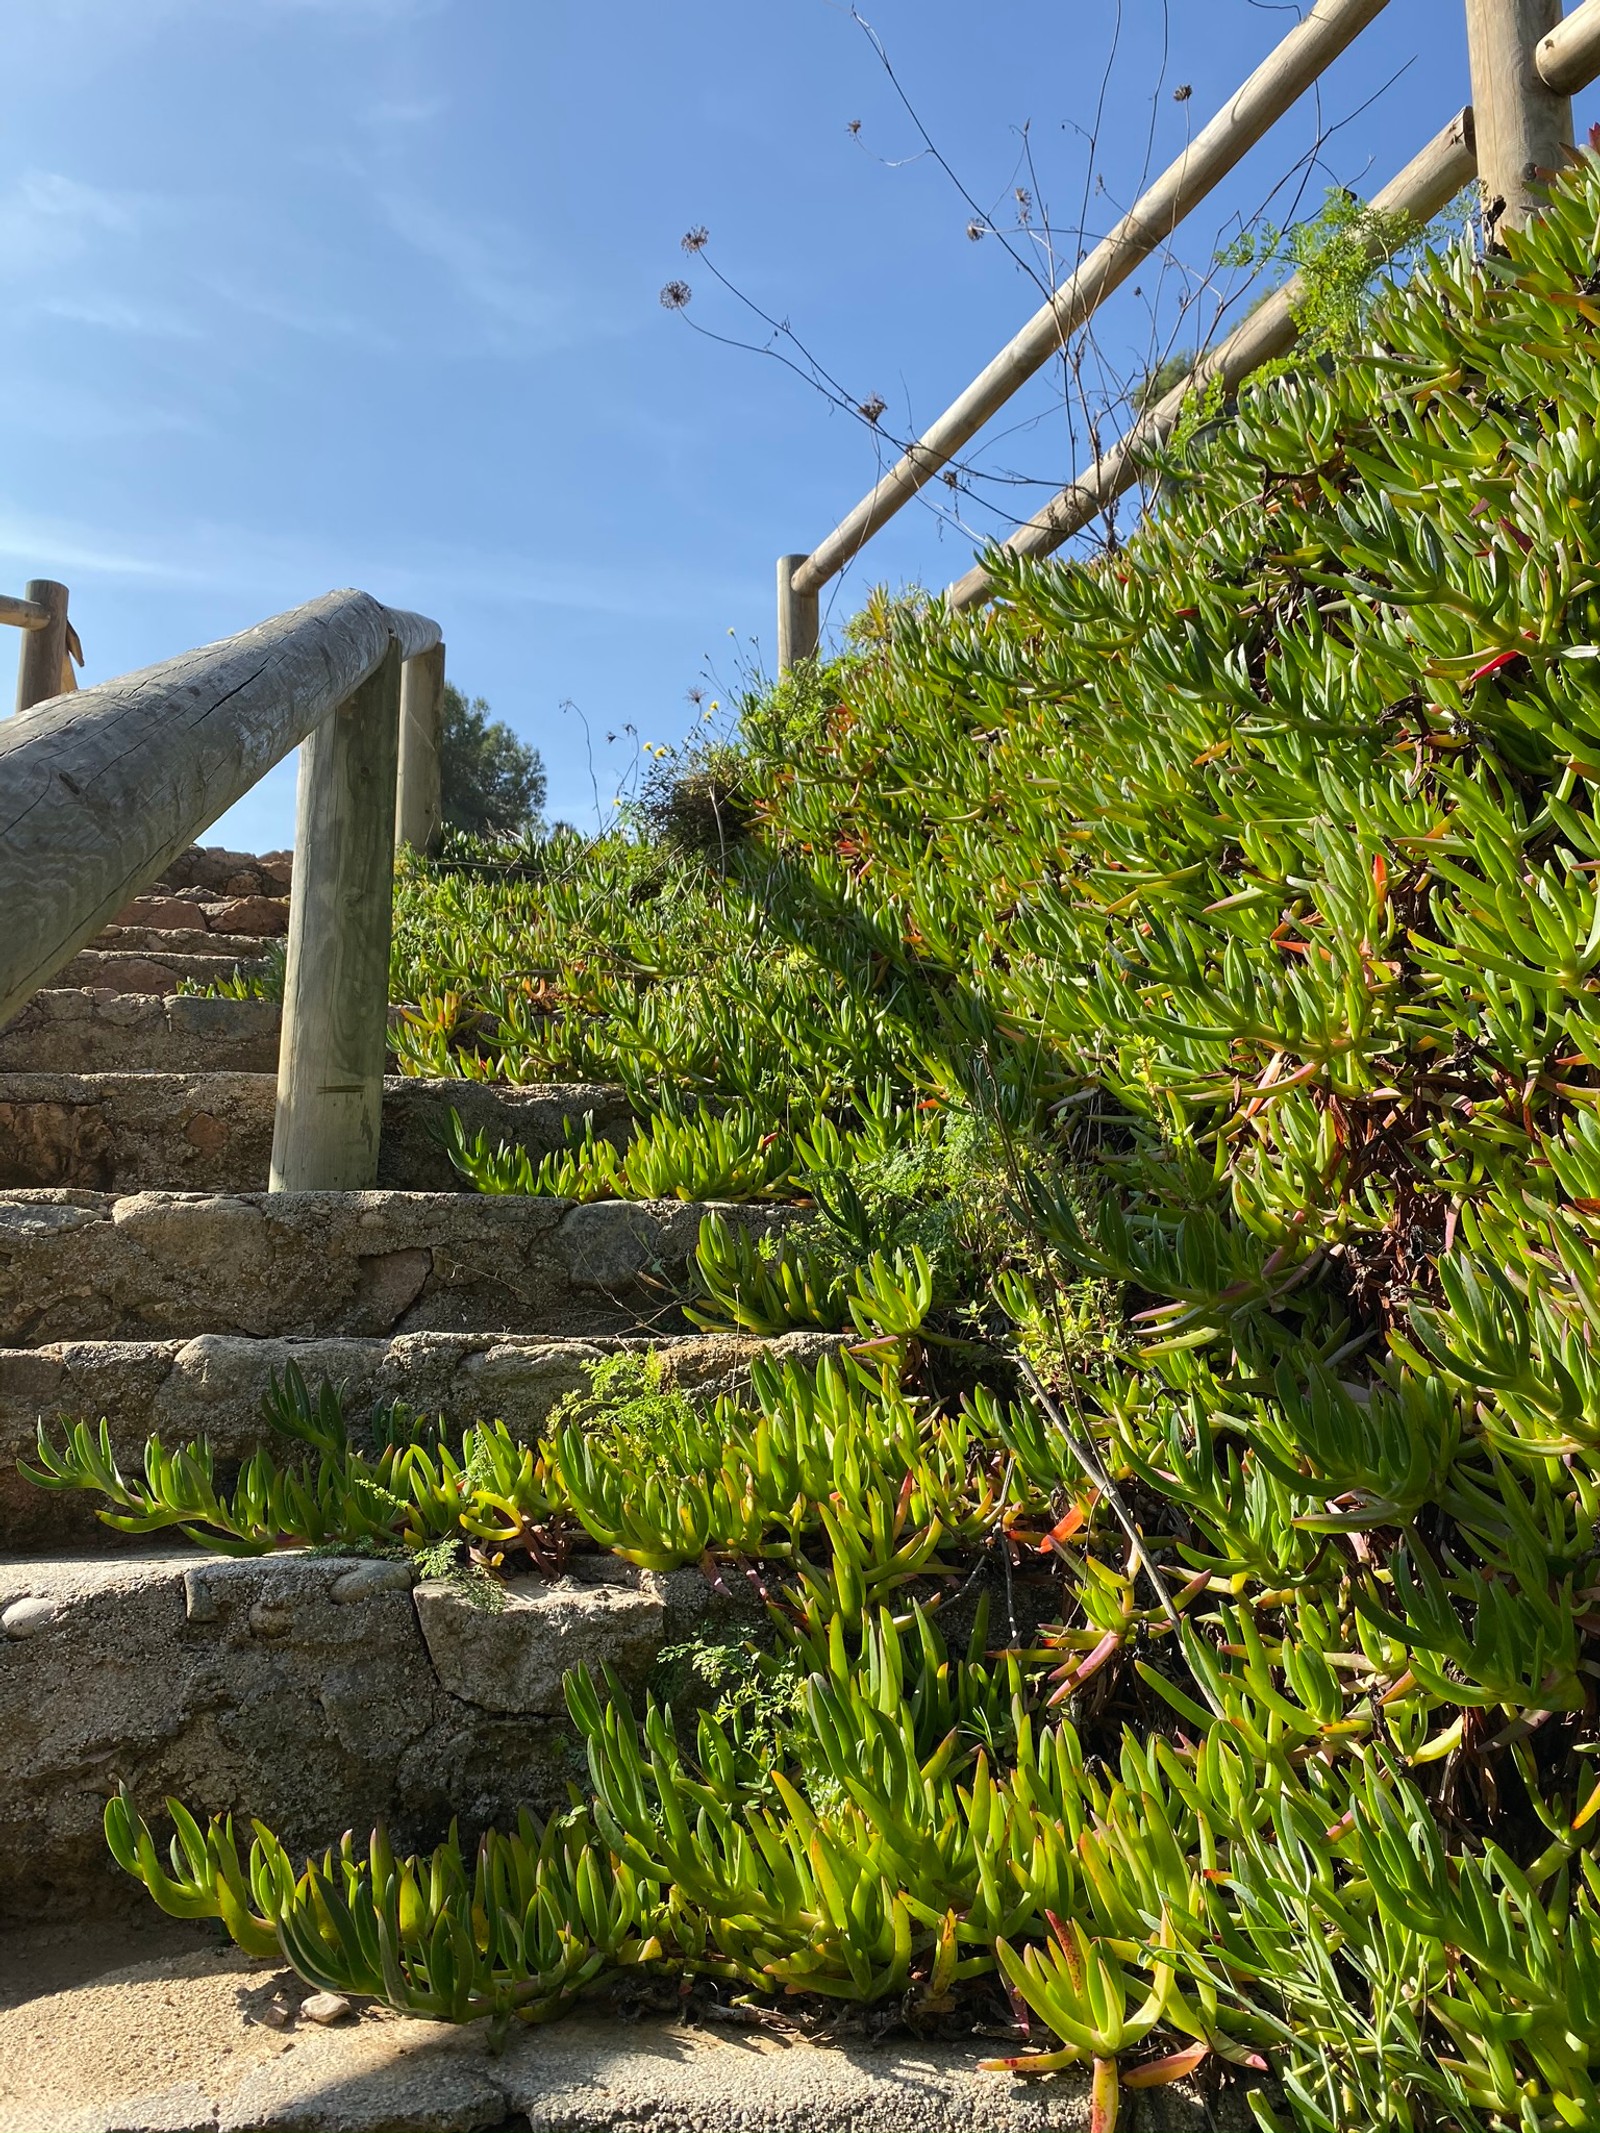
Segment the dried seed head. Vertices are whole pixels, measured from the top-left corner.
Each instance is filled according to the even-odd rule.
[[[887,404],[881,396],[875,394],[859,405],[857,411],[868,423],[876,425],[886,411]]]
[[[1192,95],[1192,85],[1185,83],[1177,86],[1173,92],[1173,101],[1181,103],[1187,101]]]
[[[660,293],[660,301],[663,307],[673,311],[682,310],[690,303],[692,292],[688,284],[680,280],[674,279],[666,283]]]
[[[701,251],[709,240],[709,231],[704,225],[691,228],[681,239],[681,246],[685,253],[693,255]]]

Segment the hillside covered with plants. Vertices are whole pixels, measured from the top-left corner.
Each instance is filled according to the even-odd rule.
[[[757,1370],[748,1397],[706,1411],[635,1363],[608,1366],[538,1448],[486,1431],[453,1448],[399,1425],[367,1452],[302,1387],[282,1408],[300,1448],[224,1501],[169,1464],[125,1481],[87,1435],[47,1453],[56,1476],[122,1491],[120,1515],[260,1546],[285,1531],[469,1551],[486,1570],[589,1545],[760,1591],[772,1625],[754,1660],[727,1654],[692,1719],[571,1681],[593,1796],[566,1817],[407,1867],[378,1834],[300,1870],[265,1831],[245,1860],[229,1828],[184,1822],[168,1867],[130,1803],[112,1804],[112,1846],[167,1907],[221,1914],[247,1947],[283,1948],[310,1979],[452,2017],[550,2014],[614,1973],[859,2004],[1036,2068],[1092,2062],[1102,2128],[1121,2089],[1197,2070],[1248,2083],[1262,2124],[1306,2128],[1591,2126],[1600,2121],[1600,815],[1600,164],[1588,158],[1506,256],[1433,260],[1383,300],[1367,346],[1340,366],[1262,385],[1192,439],[1135,536],[1095,562],[1007,566],[1000,602],[970,617],[918,602],[871,605],[839,661],[752,696],[736,739],[663,774],[632,832],[407,867],[394,965],[408,1072],[623,1082],[645,1124],[628,1151],[587,1140],[544,1162],[458,1138],[457,1162],[486,1191],[787,1201],[803,1216],[769,1246],[708,1221],[692,1294],[662,1297],[662,1321],[843,1334],[830,1361]]]

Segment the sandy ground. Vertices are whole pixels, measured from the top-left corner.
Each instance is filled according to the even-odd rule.
[[[45,2115],[188,2084],[230,2088],[254,2065],[292,2048],[292,2038],[260,2021],[284,1972],[249,1962],[214,1930],[158,1918],[144,1927],[111,1922],[102,1927],[0,1929],[0,2129],[28,2133]]]

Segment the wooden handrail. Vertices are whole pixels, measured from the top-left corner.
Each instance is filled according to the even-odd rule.
[[[48,608],[40,603],[24,598],[0,594],[0,624],[15,626],[25,631],[32,631],[46,627],[51,619]]]
[[[1056,354],[1114,290],[1142,263],[1379,14],[1388,0],[1317,0],[1309,15],[1296,25],[1166,171],[1153,183],[1043,307],[839,525],[791,574],[796,595],[814,594],[862,549],[865,543],[951,459],[1029,378]]]
[[[1570,95],[1587,86],[1600,72],[1600,0],[1586,0],[1545,36],[1536,49],[1536,67],[1546,87],[1560,95]]]
[[[314,734],[320,745],[303,753],[272,1182],[300,1190],[371,1184],[375,1171],[387,1002],[387,958],[402,664],[430,659],[442,645],[438,624],[352,590],[324,596],[231,638],[75,694],[57,696],[0,726],[0,1025],[271,767]]]
[[[1071,483],[1001,545],[1006,550],[1028,556],[1046,555],[1089,525],[1105,506],[1133,486],[1148,466],[1152,453],[1170,437],[1188,405],[1215,380],[1231,392],[1254,370],[1290,351],[1298,335],[1295,310],[1305,293],[1298,274],[1260,304],[1230,337],[1207,355],[1080,478]],[[1430,220],[1470,181],[1476,169],[1472,112],[1468,107],[1372,199],[1371,207],[1388,215],[1401,214],[1420,225]],[[944,595],[950,607],[960,611],[987,599],[995,586],[989,570],[980,562]]]
[[[1025,327],[817,549],[805,556],[783,556],[777,565],[779,671],[816,654],[820,639],[819,591],[1047,360],[1324,69],[1379,13],[1384,0],[1318,0],[1308,15]],[[1489,237],[1537,212],[1542,187],[1561,166],[1573,139],[1569,95],[1600,76],[1600,0],[1585,0],[1563,19],[1560,0],[1464,0],[1477,118],[1471,108],[1424,149],[1376,200],[1426,220],[1475,175],[1482,180]],[[1219,377],[1228,388],[1293,345],[1298,278],[1274,295],[1118,442],[1002,545],[1023,555],[1044,555],[1087,525],[1105,504],[1132,486],[1150,449],[1169,434],[1194,386]],[[988,597],[993,582],[981,562],[946,592],[947,602],[962,609]]]

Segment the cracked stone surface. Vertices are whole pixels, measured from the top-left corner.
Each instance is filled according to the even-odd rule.
[[[262,1420],[261,1399],[292,1360],[314,1390],[324,1379],[342,1387],[350,1410],[360,1415],[377,1402],[399,1399],[454,1426],[501,1418],[518,1437],[535,1438],[556,1400],[583,1387],[586,1366],[620,1348],[657,1348],[668,1381],[715,1391],[732,1389],[758,1351],[809,1362],[837,1344],[834,1336],[798,1332],[768,1344],[740,1334],[694,1334],[648,1341],[638,1336],[603,1336],[590,1339],[429,1332],[386,1337],[257,1340],[209,1333],[190,1340],[56,1343],[39,1349],[0,1349],[0,1531],[11,1549],[115,1549],[128,1544],[94,1517],[94,1499],[80,1491],[43,1491],[23,1481],[15,1462],[33,1455],[39,1420],[109,1418],[114,1454],[125,1469],[136,1469],[146,1438],[157,1433],[168,1446],[206,1435],[214,1447],[219,1483],[229,1486],[239,1464],[270,1434]]]
[[[586,1666],[597,1673],[609,1665],[629,1689],[642,1687],[663,1641],[669,1579],[637,1571],[613,1557],[576,1560],[572,1573],[549,1584],[520,1580],[508,1589],[503,1609],[493,1614],[474,1607],[457,1586],[432,1580],[417,1584],[413,1603],[437,1679],[452,1694],[480,1710],[508,1714],[551,1715],[564,1711],[563,1677],[568,1670]]]
[[[124,1931],[110,1933],[100,1958],[86,1929],[17,1935],[7,1966],[31,1972],[25,1996],[0,1999],[0,2133],[511,2133],[603,2133],[648,2127],[651,2133],[1073,2133],[1089,2124],[1088,2078],[1076,2069],[1030,2082],[978,2070],[984,2043],[928,2044],[898,2036],[876,2044],[812,2044],[745,2027],[686,2027],[654,2019],[619,2025],[589,2013],[514,2034],[503,2055],[490,2054],[482,2023],[456,2029],[362,2005],[355,2020],[319,2029],[298,2013],[306,1990],[271,1964],[251,1963],[204,1926],[162,1927],[162,1950],[131,1961],[141,1944]],[[1242,2133],[1254,2121],[1237,2091],[1207,2106],[1191,2084],[1123,2094],[1119,2133]]]
[[[201,1195],[150,1191],[124,1197],[65,1188],[0,1193],[0,1344],[31,1347],[54,1341],[228,1332],[259,1336],[461,1330],[584,1334],[632,1329],[643,1312],[663,1318],[708,1208],[697,1203],[662,1201],[579,1207],[558,1199],[400,1192]],[[789,1219],[783,1210],[731,1205],[718,1209],[732,1225],[763,1231]]]
[[[49,1558],[0,1562],[0,1913],[45,1918],[146,1900],[108,1858],[101,1829],[104,1802],[123,1780],[152,1817],[171,1793],[202,1814],[260,1815],[296,1851],[321,1850],[343,1830],[384,1819],[407,1848],[438,1843],[456,1815],[466,1832],[513,1817],[522,1802],[545,1814],[566,1803],[568,1780],[582,1780],[583,1760],[559,1702],[501,1697],[496,1705],[458,1692],[482,1687],[502,1665],[515,1683],[532,1684],[555,1646],[641,1682],[664,1638],[697,1621],[716,1600],[696,1571],[663,1577],[578,1557],[563,1580],[517,1582],[505,1616],[477,1610],[432,1589],[425,1636],[407,1564],[291,1551],[247,1559],[178,1548],[114,1558]],[[434,1640],[448,1656],[447,1682],[430,1657]]]
[[[107,1073],[134,1071],[276,1073],[280,1010],[275,1002],[57,988],[38,992],[0,1033],[0,1072]]]

